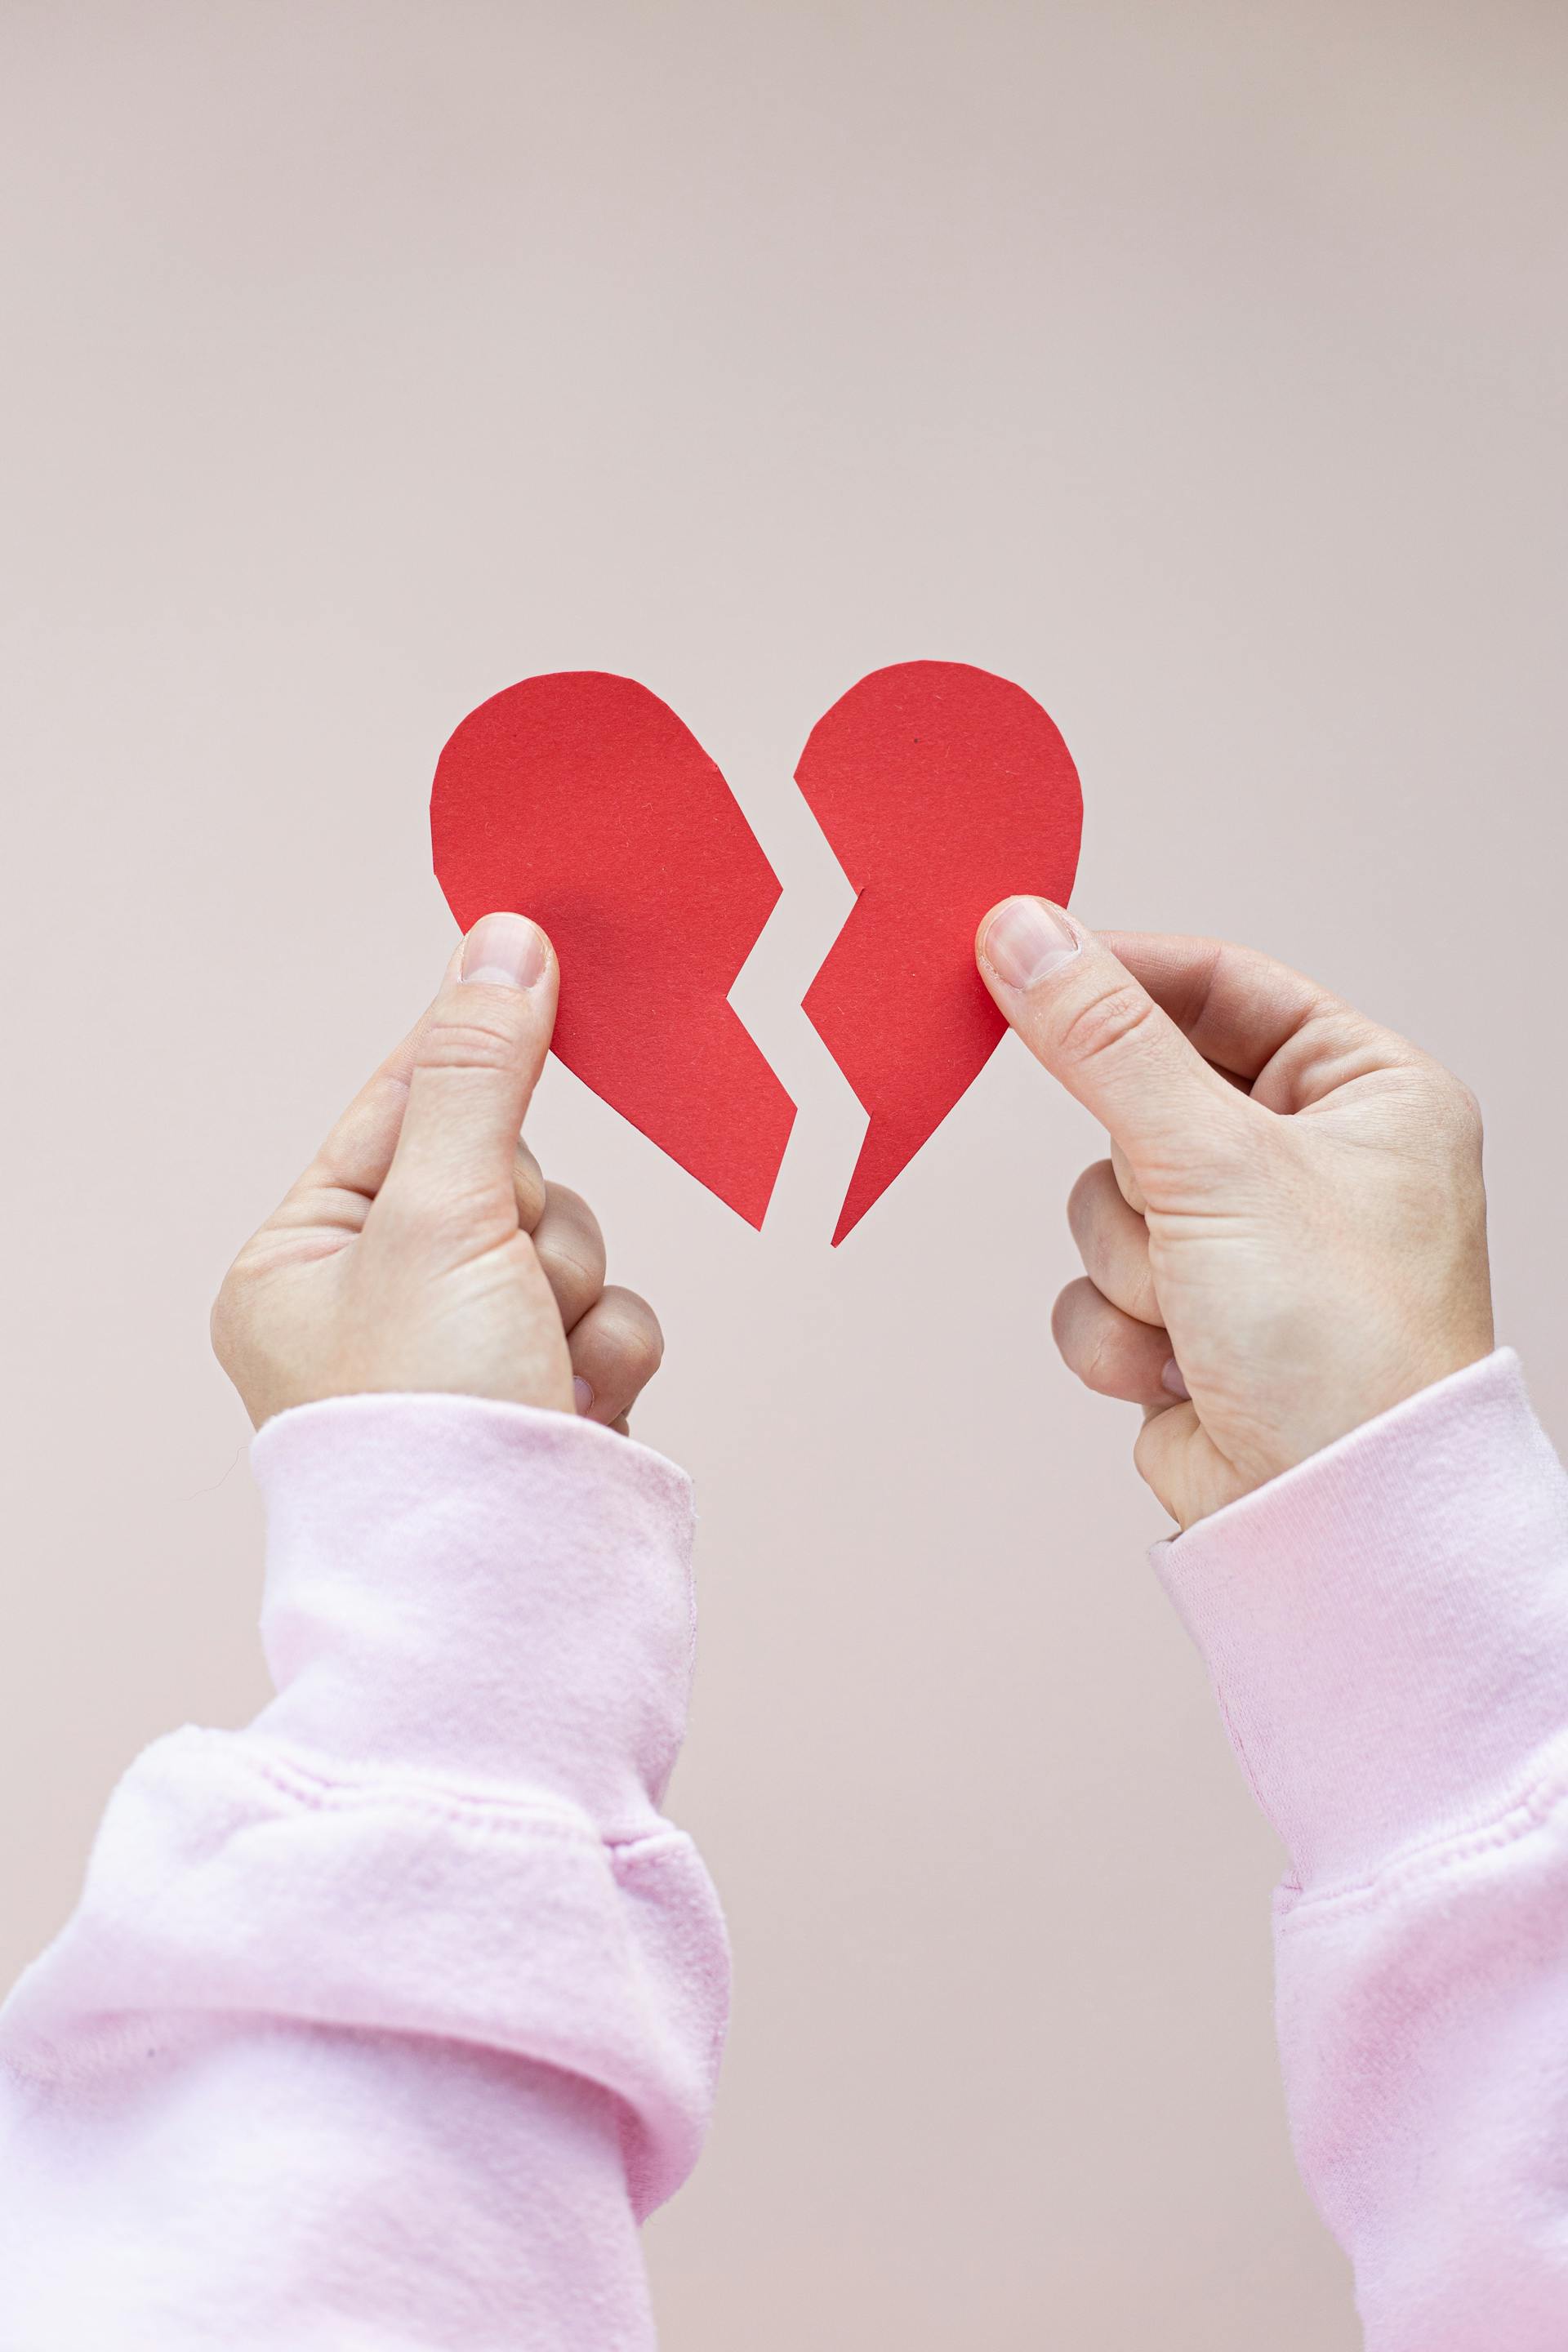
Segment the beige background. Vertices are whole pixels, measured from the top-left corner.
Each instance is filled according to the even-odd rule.
[[[867,668],[919,655],[975,659],[1030,687],[1066,730],[1089,798],[1079,906],[1089,920],[1230,932],[1317,971],[1458,1065],[1489,1106],[1501,1327],[1527,1350],[1547,1419],[1568,1433],[1560,1271],[1564,17],[1549,1],[1141,0],[914,5],[79,5],[9,0],[4,13],[6,1055],[3,1954],[16,1966],[65,1911],[106,1789],[141,1741],[185,1717],[237,1721],[257,1702],[258,1528],[239,1412],[205,1354],[205,1308],[226,1258],[437,979],[450,928],[428,870],[425,800],[437,747],[470,705],[530,670],[604,666],[650,683],[721,762],[787,888],[736,998],[803,1109],[771,1221],[758,1240],[558,1070],[539,1105],[541,1150],[601,1205],[617,1273],[656,1297],[671,1352],[640,1428],[700,1476],[706,1648],[676,1812],[700,1833],[729,1901],[740,1972],[732,2052],[706,2165],[650,2237],[658,2302],[673,2352],[1086,2346],[1118,2352],[1336,2352],[1356,2341],[1344,2272],[1293,2179],[1271,2053],[1267,1901],[1279,1854],[1230,1765],[1197,1667],[1142,1564],[1162,1521],[1128,1467],[1129,1415],[1079,1393],[1053,1360],[1047,1311],[1071,1264],[1060,1202],[1096,1136],[1011,1046],[841,1254],[826,1246],[862,1122],[797,1005],[849,898],[789,778],[811,721]]]

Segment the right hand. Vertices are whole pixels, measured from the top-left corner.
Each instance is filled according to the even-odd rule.
[[[374,1391],[453,1392],[583,1414],[624,1432],[627,1412],[661,1360],[662,1337],[651,1307],[633,1293],[606,1284],[605,1242],[593,1211],[571,1190],[546,1182],[519,1132],[552,1037],[560,975],[549,940],[523,917],[500,911],[480,919],[452,959],[442,991],[418,1024],[354,1098],[294,1189],[243,1249],[225,1280],[213,1313],[214,1347],[258,1427],[279,1412],[327,1397]]]
[[[1183,1529],[1428,1385],[1486,1356],[1493,1345],[1479,1108],[1467,1089],[1435,1061],[1300,975],[1254,951],[1209,940],[1132,934],[1095,937],[1043,899],[1010,898],[980,927],[979,968],[999,1007],[1034,1055],[1109,1130],[1112,1154],[1079,1179],[1068,1213],[1087,1272],[1058,1298],[1052,1328],[1065,1361],[1090,1388],[1144,1408],[1134,1459],[1142,1475]]]

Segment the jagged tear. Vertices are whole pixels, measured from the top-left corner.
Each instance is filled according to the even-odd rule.
[[[494,696],[461,721],[439,757],[430,806],[436,873],[457,920],[465,929],[491,908],[521,910],[541,922],[555,943],[563,979],[553,1050],[595,1092],[752,1224],[762,1226],[795,1116],[795,1106],[726,998],[778,898],[780,885],[721,773],[675,714],[642,685],[614,675],[583,671],[531,677]]]

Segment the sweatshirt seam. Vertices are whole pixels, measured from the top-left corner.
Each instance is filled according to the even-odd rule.
[[[195,1732],[195,1741],[216,1748],[297,1812],[318,1813],[378,1811],[410,1819],[435,1820],[454,1827],[525,1843],[531,1839],[557,1840],[607,1853],[615,1867],[634,1866],[661,1847],[690,1844],[687,1833],[662,1820],[648,1828],[603,1829],[564,1800],[553,1801],[458,1790],[446,1790],[384,1775],[340,1779],[284,1752],[262,1756],[239,1735]]]
[[[1463,1828],[1441,1832],[1390,1858],[1369,1876],[1346,1885],[1310,1892],[1280,1889],[1280,1930],[1372,1911],[1405,1894],[1436,1883],[1472,1863],[1506,1851],[1549,1826],[1568,1802],[1568,1768],[1559,1767],[1539,1775],[1531,1784],[1480,1820]]]
[[[1226,1691],[1216,1674],[1213,1678],[1213,1686],[1223,1726],[1244,1778],[1259,1810],[1269,1825],[1279,1832],[1272,1809],[1265,1797],[1244,1741],[1233,1717]]]
[[[634,1484],[664,1487],[668,1500],[679,1499],[690,1514],[692,1484],[689,1474],[658,1451],[567,1411],[458,1391],[357,1391],[309,1401],[272,1414],[254,1434],[250,1448],[252,1467],[264,1491],[273,1455],[311,1443],[320,1428],[339,1422],[367,1425],[375,1435],[379,1421],[453,1422],[499,1439],[508,1457],[558,1461],[579,1450],[598,1459],[615,1485],[629,1475]]]

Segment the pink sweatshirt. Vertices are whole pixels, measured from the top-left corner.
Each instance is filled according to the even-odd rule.
[[[701,2142],[722,2035],[727,1977],[722,1922],[696,1852],[657,1810],[681,1735],[692,1646],[688,1481],[649,1451],[570,1418],[450,1397],[341,1399],[281,1416],[254,1448],[270,1519],[264,1638],[279,1695],[244,1732],[179,1731],[134,1764],[110,1804],[78,1912],[0,2014],[0,2348],[12,2352],[149,2352],[243,2344],[248,2352],[627,2352],[653,2342],[636,2225],[686,2177]],[[1307,2181],[1353,2261],[1370,2352],[1563,2352],[1568,2334],[1568,1488],[1506,1351],[1433,1389],[1159,1551],[1160,1572],[1207,1659],[1237,1752],[1294,1862],[1277,1905],[1280,2037],[1294,2131]]]

